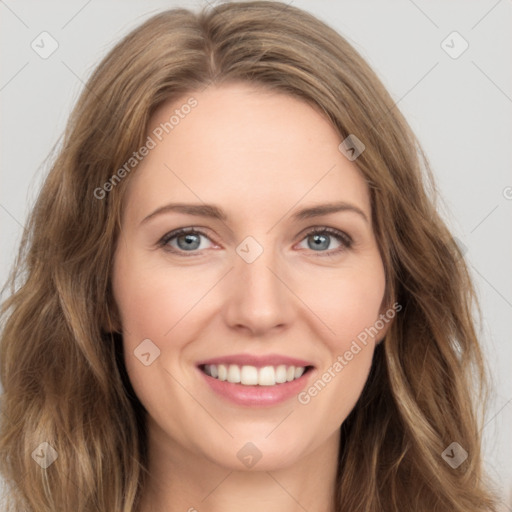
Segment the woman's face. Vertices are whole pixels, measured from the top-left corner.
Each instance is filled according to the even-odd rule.
[[[337,149],[342,140],[323,115],[294,97],[264,92],[245,84],[230,84],[183,96],[183,100],[162,106],[151,119],[147,154],[131,173],[114,265],[113,288],[121,319],[126,367],[134,390],[148,412],[149,432],[159,444],[229,468],[257,467],[266,470],[289,466],[335,439],[341,425],[358,400],[369,373],[375,345],[388,328],[381,309],[385,286],[384,270],[372,228],[369,190],[357,167]],[[192,232],[173,236],[172,232],[182,227]],[[329,212],[319,211],[326,205],[341,206]]]

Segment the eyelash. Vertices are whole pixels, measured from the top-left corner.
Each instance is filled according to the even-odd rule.
[[[351,248],[353,243],[352,238],[345,233],[336,229],[327,227],[323,227],[321,228],[314,228],[305,234],[304,238],[301,241],[310,236],[318,234],[327,234],[337,239],[342,245],[340,248],[328,251],[321,251],[315,256],[333,256]],[[166,251],[186,257],[194,257],[198,255],[198,251],[187,254],[187,251],[172,248],[167,244],[173,239],[184,234],[195,234],[210,238],[204,233],[194,228],[180,228],[164,235],[157,243],[158,247],[162,248]]]

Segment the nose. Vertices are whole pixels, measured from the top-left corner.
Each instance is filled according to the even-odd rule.
[[[259,256],[253,261],[245,256],[243,252],[235,254],[234,267],[224,284],[226,301],[223,308],[225,320],[230,327],[240,330],[245,330],[256,336],[263,336],[277,329],[285,329],[291,322],[293,314],[293,308],[294,294],[284,265],[280,265],[279,259],[273,250],[269,247],[265,247]],[[249,249],[254,251],[254,245]]]

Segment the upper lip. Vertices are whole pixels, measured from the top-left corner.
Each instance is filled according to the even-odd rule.
[[[216,365],[223,364],[227,365],[232,364],[241,366],[245,365],[259,367],[284,365],[289,366],[302,367],[313,366],[313,364],[305,360],[299,359],[277,354],[260,355],[242,354],[233,354],[204,360],[198,363],[197,366],[208,365]]]

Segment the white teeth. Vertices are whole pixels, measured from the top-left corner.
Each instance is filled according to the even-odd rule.
[[[218,379],[222,381],[225,381],[227,378],[227,369],[225,365],[218,365]],[[210,365],[210,367],[211,367],[216,365]]]
[[[267,366],[259,369],[258,380],[258,384],[261,386],[271,386],[275,385],[275,369],[271,366]]]
[[[285,365],[280,365],[276,368],[275,375],[275,379],[276,383],[282,383],[286,382],[286,378],[287,374],[286,367]]]
[[[231,383],[239,383],[243,385],[250,385],[271,386],[292,381],[302,376],[307,368],[282,365],[276,367],[272,366],[267,366],[260,368],[248,365],[241,366],[232,364],[228,365],[220,364],[218,365],[204,365],[204,372],[208,375],[222,381],[227,381]]]
[[[246,385],[258,385],[258,368],[251,366],[243,366],[241,370],[241,384]]]
[[[295,369],[294,378],[296,379],[300,377],[301,377],[305,370],[305,368],[303,367],[296,367]]]
[[[228,369],[227,377],[227,381],[233,383],[238,383],[241,381],[241,377],[240,368],[236,365],[230,365]]]

